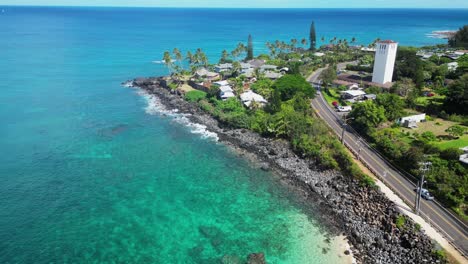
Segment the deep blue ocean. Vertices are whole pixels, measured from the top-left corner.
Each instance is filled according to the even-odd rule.
[[[454,30],[468,23],[468,10],[432,10],[294,9],[290,10],[246,9],[180,9],[17,7],[0,7],[0,263],[217,263],[227,255],[245,258],[250,252],[264,252],[269,263],[335,263],[346,262],[336,242],[326,243],[327,230],[268,173],[260,170],[219,143],[201,127],[193,124],[188,126],[182,116],[166,116],[158,101],[135,90],[121,87],[121,82],[134,77],[165,74],[167,70],[151,61],[161,60],[163,52],[177,47],[184,52],[202,47],[214,63],[223,49],[230,50],[252,33],[256,54],[266,51],[263,42],[307,37],[311,20],[315,21],[318,37],[357,39],[358,44],[366,44],[377,38],[392,39],[402,44],[419,46],[446,42],[426,35],[436,30]]]

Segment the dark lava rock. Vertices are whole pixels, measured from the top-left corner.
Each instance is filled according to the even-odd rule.
[[[250,253],[248,257],[248,264],[265,264],[267,263],[265,259],[264,253]]]

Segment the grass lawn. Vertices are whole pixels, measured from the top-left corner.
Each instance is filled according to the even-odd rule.
[[[327,93],[324,88],[322,91],[323,96],[329,105],[333,105],[332,104],[334,101],[339,102],[340,100],[340,95],[336,96],[336,92],[334,90],[330,89],[329,90],[330,93]]]
[[[417,105],[426,106],[431,102],[435,104],[442,104],[444,99],[445,99],[445,96],[437,95],[436,96],[430,97],[425,96],[416,98],[415,102]]]
[[[336,102],[340,103],[340,94],[335,90],[330,88],[328,94],[325,90],[322,90],[322,93],[325,99],[329,105],[332,105],[332,102],[336,101]]]
[[[440,142],[435,143],[442,149],[445,149],[453,147],[458,148],[462,148],[468,146],[468,135],[465,135],[455,140],[443,140]]]
[[[401,128],[406,132],[415,133],[415,132],[420,134],[424,132],[429,131],[433,133],[437,136],[450,136],[444,131],[449,127],[455,125],[461,125],[458,123],[454,122],[437,118],[432,121],[417,123],[417,128],[412,129],[406,128]],[[442,139],[435,143],[442,149],[453,147],[457,147],[459,148],[463,147],[468,146],[468,135],[465,135],[455,140],[448,140]]]

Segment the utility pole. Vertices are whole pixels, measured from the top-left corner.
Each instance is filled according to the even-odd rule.
[[[419,163],[420,167],[421,175],[421,180],[418,182],[416,194],[415,207],[416,215],[419,215],[420,209],[421,199],[421,195],[424,183],[425,183],[424,176],[425,178],[425,173],[430,170],[430,166],[433,164],[430,162],[421,162]]]
[[[347,124],[347,121],[350,120],[355,119],[353,118],[347,118],[347,114],[345,114],[343,120],[344,118],[343,125],[341,138],[341,142],[344,146],[344,136]]]

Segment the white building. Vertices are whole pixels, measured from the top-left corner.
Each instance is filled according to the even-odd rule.
[[[362,98],[366,93],[364,91],[360,90],[349,90],[341,92],[341,97],[344,99],[349,99],[358,100]]]
[[[460,154],[459,161],[461,162],[468,165],[468,146],[467,146],[463,148],[459,148],[465,153],[461,155]]]
[[[425,112],[424,114],[415,115],[399,118],[397,121],[397,123],[405,127],[412,128],[413,128],[417,127],[416,123],[425,121],[426,117],[426,116]]]
[[[264,106],[267,102],[261,95],[257,94],[250,90],[241,94],[240,97],[242,102],[246,107],[250,107],[254,101],[255,102],[257,103],[261,106]]]
[[[376,48],[374,65],[372,82],[376,83],[383,84],[390,82],[392,82],[393,73],[397,50],[398,43],[390,40],[387,40],[378,42]]]

